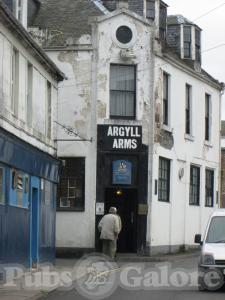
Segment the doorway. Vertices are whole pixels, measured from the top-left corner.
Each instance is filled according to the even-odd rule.
[[[128,252],[132,253],[137,251],[137,204],[138,200],[137,189],[122,188],[118,187],[119,188],[107,188],[105,191],[105,213],[108,213],[110,207],[112,206],[117,208],[118,214],[120,216],[122,223],[122,229],[119,235],[117,246],[117,252],[124,253]]]
[[[38,200],[38,189],[33,187],[32,190],[32,218],[31,233],[32,231],[31,238],[31,255],[32,265],[31,263],[32,268],[37,268],[38,258],[38,228],[39,224],[38,219],[39,214],[38,213],[39,209]]]

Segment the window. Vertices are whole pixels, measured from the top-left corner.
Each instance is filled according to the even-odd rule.
[[[0,169],[0,204],[4,204],[5,202],[5,185],[4,170],[1,166]]]
[[[191,58],[192,56],[191,49],[192,49],[191,45],[192,47],[192,41],[191,26],[184,26],[183,28],[183,32],[184,48],[184,58]]]
[[[214,203],[214,172],[213,170],[209,170],[207,169],[205,173],[205,206],[208,207],[213,207]]]
[[[191,97],[192,87],[190,85],[186,84],[186,99],[185,116],[185,133],[187,134],[191,134]]]
[[[190,194],[189,203],[190,205],[194,205],[198,206],[199,205],[200,193],[200,168],[196,166],[191,166],[190,169]]]
[[[170,194],[170,161],[171,160],[160,157],[159,160],[159,170],[158,189],[158,200],[160,201],[169,202]]]
[[[135,119],[136,94],[136,67],[129,65],[111,65],[110,70],[110,118]]]
[[[201,62],[201,34],[200,30],[196,28],[195,31],[195,45],[196,57],[196,61]]]
[[[74,211],[83,211],[85,202],[84,203],[85,191],[85,158],[62,158],[63,164],[62,170],[58,186],[57,201],[57,210]]]
[[[162,40],[166,40],[166,36],[167,22],[167,8],[161,1],[160,5],[160,9],[159,22],[159,29],[160,39]]]
[[[22,23],[23,19],[23,1],[25,0],[14,0],[14,13],[16,18]]]
[[[28,61],[27,66],[27,125],[30,127],[32,127],[32,123],[33,105],[33,67]]]
[[[12,55],[12,78],[11,82],[12,84],[11,91],[12,89],[11,98],[11,109],[14,114],[17,115],[18,111],[18,103],[19,85],[19,52],[13,46]]]
[[[29,175],[25,174],[22,172],[18,170],[13,169],[11,172],[11,181],[10,196],[9,203],[10,205],[22,208],[28,208],[29,188]]]
[[[163,75],[163,124],[165,125],[169,125],[169,76],[168,74],[164,72]]]
[[[49,139],[51,138],[51,112],[52,114],[51,107],[51,98],[52,94],[51,89],[52,87],[50,82],[48,80],[47,83],[47,95],[46,100],[47,98],[46,103],[46,134]]]
[[[119,42],[123,44],[128,44],[132,39],[133,35],[132,31],[129,27],[125,26],[121,26],[117,29],[116,34],[116,36]]]
[[[209,94],[205,94],[205,140],[208,141],[210,140],[210,106],[211,96]]]
[[[152,20],[156,19],[155,18],[155,0],[147,0],[146,3],[146,18],[148,18]]]

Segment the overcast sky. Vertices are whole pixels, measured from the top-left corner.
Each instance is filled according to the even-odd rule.
[[[225,0],[164,0],[169,6],[168,10],[168,14],[181,14],[198,25],[202,30],[202,67],[214,77],[220,81],[225,83]],[[223,97],[223,103],[222,118],[225,119],[225,97]],[[215,49],[210,49],[215,47]]]

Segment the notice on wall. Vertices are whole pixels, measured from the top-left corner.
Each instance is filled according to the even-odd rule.
[[[104,150],[125,151],[130,151],[130,152],[139,150],[142,144],[142,127],[140,126],[118,125],[98,125],[98,141],[101,145]]]
[[[104,215],[104,203],[96,203],[96,215]]]
[[[115,160],[117,161],[113,161],[113,182],[112,182],[113,184],[124,185],[131,185],[132,175],[132,163],[126,160]]]

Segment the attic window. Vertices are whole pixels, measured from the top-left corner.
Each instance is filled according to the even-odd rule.
[[[117,29],[116,33],[116,37],[119,42],[123,44],[128,44],[132,39],[133,35],[132,31],[129,27],[125,26],[121,26]]]
[[[191,26],[184,26],[184,32],[183,36],[184,40],[184,58],[191,58],[192,54],[191,52],[192,40],[191,30]]]

